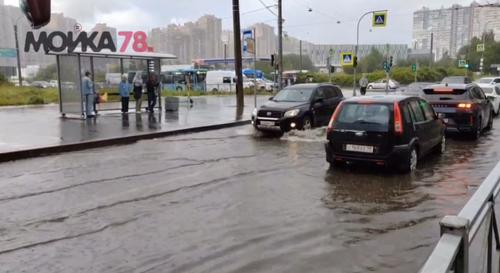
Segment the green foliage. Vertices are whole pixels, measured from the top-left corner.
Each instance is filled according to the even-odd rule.
[[[284,70],[300,70],[300,55],[298,54],[289,54],[283,56],[283,64]],[[315,69],[314,65],[312,61],[308,55],[303,54],[302,57],[302,70],[314,71]]]
[[[370,54],[360,59],[358,66],[358,71],[361,71],[366,73],[370,73],[376,70],[384,68],[383,67],[384,57],[376,48],[372,48]]]
[[[35,80],[46,81],[54,80],[57,79],[57,69],[56,64],[51,64],[44,68],[39,70],[39,71],[35,77]]]
[[[2,74],[0,74],[0,85],[3,85],[8,84],[8,81],[6,77]]]
[[[54,103],[58,103],[58,93],[57,89],[40,89],[29,87],[17,87],[4,85],[0,87],[0,106],[17,105],[37,104]]]

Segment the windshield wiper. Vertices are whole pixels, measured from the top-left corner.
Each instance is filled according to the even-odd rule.
[[[357,120],[356,123],[366,124],[381,125],[385,125],[382,123],[374,122],[370,121],[362,120]]]

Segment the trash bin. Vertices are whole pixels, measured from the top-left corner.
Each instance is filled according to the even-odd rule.
[[[179,105],[180,101],[179,97],[166,97],[165,100],[165,111],[178,111],[179,109]]]

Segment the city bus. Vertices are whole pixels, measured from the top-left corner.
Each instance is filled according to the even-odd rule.
[[[170,90],[183,91],[188,89],[195,91],[206,91],[206,81],[207,69],[180,69],[172,71],[162,72],[160,77],[164,90]]]

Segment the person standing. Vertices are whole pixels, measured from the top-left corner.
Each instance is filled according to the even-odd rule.
[[[140,113],[141,111],[142,101],[142,97],[144,84],[141,73],[136,73],[136,74],[133,81],[133,86],[134,98],[136,101],[136,113]]]
[[[155,74],[151,74],[149,79],[146,84],[147,93],[148,99],[148,106],[147,110],[151,113],[155,112],[154,111],[154,108],[156,104],[157,97],[157,93],[156,93],[160,85]]]
[[[359,84],[361,92],[361,96],[362,95],[364,96],[366,93],[366,89],[368,86],[368,77],[367,79],[366,74],[363,74],[363,77],[359,80]]]
[[[91,73],[87,71],[83,79],[82,84],[82,90],[85,97],[85,109],[86,117],[89,118],[95,117],[95,110],[94,106],[95,100],[95,94],[93,88],[93,83],[91,79]]]
[[[122,79],[119,86],[119,91],[121,98],[121,111],[123,114],[128,113],[129,109],[129,99],[131,86],[130,85],[127,81],[127,77],[126,76],[122,76]]]
[[[360,86],[361,95],[363,95],[363,97],[366,93],[368,84],[369,84],[368,80],[365,73],[364,75],[363,73],[363,75],[359,82]]]

